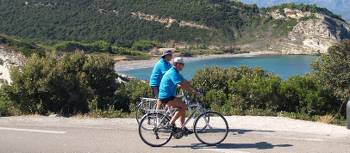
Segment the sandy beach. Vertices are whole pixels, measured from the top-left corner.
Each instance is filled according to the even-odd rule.
[[[269,51],[261,51],[257,52],[254,52],[238,54],[224,54],[204,55],[200,55],[192,57],[184,57],[185,62],[191,62],[195,61],[208,59],[223,58],[242,57],[251,57],[265,55],[280,55],[280,53],[279,52]],[[160,58],[151,58],[153,59],[145,60],[136,60],[124,61],[120,61],[116,62],[115,66],[115,70],[118,72],[121,72],[136,69],[148,68],[153,66],[159,59]]]

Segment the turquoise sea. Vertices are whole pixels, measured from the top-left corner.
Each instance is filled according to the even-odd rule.
[[[260,67],[269,72],[274,73],[280,76],[281,78],[286,79],[291,76],[300,75],[306,74],[312,70],[310,64],[318,58],[317,56],[293,55],[284,55],[282,56],[265,56],[243,57],[236,57],[224,58],[208,59],[193,61],[186,63],[184,70],[180,73],[187,79],[191,79],[197,70],[205,67],[216,66],[225,68],[230,67],[237,67],[241,65],[246,65],[250,67]],[[140,69],[136,69],[124,71],[120,72],[136,78],[144,80],[149,80],[150,75],[153,68],[144,68]]]

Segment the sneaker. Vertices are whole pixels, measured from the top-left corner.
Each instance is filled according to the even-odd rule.
[[[185,135],[188,135],[193,134],[193,131],[188,129],[189,128],[184,127],[182,130]]]

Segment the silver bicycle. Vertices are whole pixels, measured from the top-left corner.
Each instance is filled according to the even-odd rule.
[[[148,98],[140,97],[136,107],[136,113],[135,115],[137,123],[139,124],[141,119],[146,115],[150,113],[150,112],[154,112],[156,109],[157,99],[155,98]],[[185,93],[182,90],[179,95],[175,96],[178,97],[183,97]],[[163,110],[167,107],[162,107],[161,105],[160,110]]]
[[[142,119],[142,117],[151,112],[155,110],[156,108],[157,99],[153,98],[140,98],[140,100],[137,105],[136,110],[136,115],[135,113],[137,123],[139,124],[141,119]]]
[[[183,100],[186,104],[190,113],[186,120],[184,124],[185,126],[192,122],[193,127],[192,129],[197,139],[202,143],[209,145],[215,145],[220,143],[224,141],[228,134],[229,129],[228,124],[225,118],[219,113],[210,111],[203,107],[197,98],[196,102],[191,102],[188,94],[183,95]],[[174,132],[171,128],[170,123],[171,116],[176,112],[176,109],[168,107],[165,107],[165,109],[159,110],[151,110],[148,114],[144,115],[139,124],[139,135],[142,141],[148,145],[155,147],[159,147],[164,145],[170,141],[172,137],[179,139],[183,137],[184,135],[187,136],[185,131],[179,129]]]

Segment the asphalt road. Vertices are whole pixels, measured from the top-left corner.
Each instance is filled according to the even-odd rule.
[[[226,117],[230,126],[230,132],[227,138],[222,144],[215,146],[207,146],[200,144],[198,140],[192,135],[179,139],[172,139],[168,144],[163,147],[155,148],[150,147],[143,143],[139,137],[137,130],[137,124],[134,119],[100,119],[78,118],[65,118],[34,116],[23,116],[19,117],[0,117],[0,153],[93,153],[97,152],[102,153],[158,153],[156,152],[165,153],[203,152],[211,153],[215,152],[232,153],[247,153],[264,152],[285,153],[289,152],[306,153],[350,153],[350,131],[343,127],[318,123],[275,117],[253,117],[249,116],[243,117],[236,116],[230,117]]]

